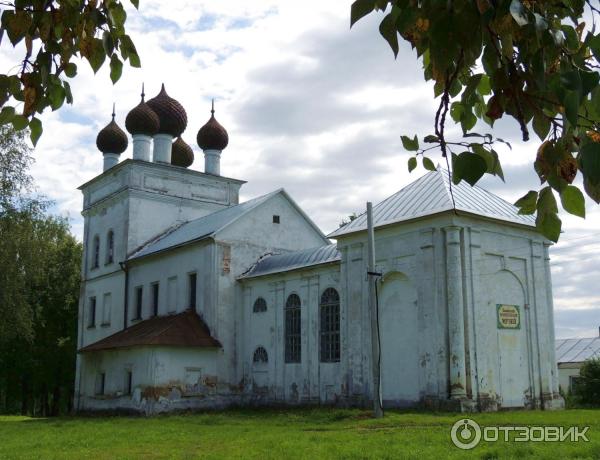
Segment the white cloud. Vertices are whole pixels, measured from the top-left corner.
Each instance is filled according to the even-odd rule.
[[[202,170],[202,156],[195,143],[196,131],[208,119],[210,99],[216,97],[217,118],[230,132],[230,144],[223,154],[222,170],[225,175],[249,180],[241,191],[244,199],[284,186],[325,231],[335,229],[342,218],[353,212],[361,212],[367,200],[377,202],[401,188],[416,176],[407,174],[407,153],[402,150],[399,134],[430,134],[436,106],[430,85],[423,82],[421,66],[408,46],[402,48],[397,62],[377,30],[378,17],[367,17],[349,30],[349,2],[278,0],[246,1],[142,0],[139,13],[129,5],[127,25],[142,58],[143,69],[125,67],[122,79],[114,87],[110,82],[106,66],[95,77],[86,62],[79,63],[79,74],[72,82],[74,105],[43,116],[45,132],[35,153],[37,162],[32,170],[40,190],[57,202],[56,211],[71,217],[75,233],[82,234],[81,195],[75,188],[101,172],[102,157],[95,147],[95,134],[109,121],[113,101],[117,102],[117,120],[122,126],[127,112],[138,103],[141,84],[145,81],[147,97],[155,96],[164,81],[168,92],[185,106],[190,121],[183,137],[196,151],[195,169]],[[556,308],[560,311],[592,309],[575,324],[561,313],[556,327],[571,334],[590,333],[589,320],[600,306],[599,269],[594,262],[600,254],[600,248],[586,237],[599,232],[600,214],[597,205],[589,203],[587,220],[565,216],[563,240],[552,250]],[[499,147],[508,183],[486,178],[485,186],[512,202],[537,184],[531,164],[535,156],[535,142],[521,143],[516,124],[504,119],[497,121],[497,133],[513,142],[513,150]],[[18,61],[19,54],[4,46],[0,51],[0,65],[7,70]],[[459,130],[449,125],[449,132],[459,136]],[[433,154],[435,163],[442,158]]]

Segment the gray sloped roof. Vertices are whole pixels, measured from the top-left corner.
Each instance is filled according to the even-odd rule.
[[[462,181],[457,185],[452,184],[452,192],[456,206],[454,206],[450,192],[450,183],[447,170],[440,169],[431,171],[373,207],[373,219],[376,227],[418,218],[454,209],[499,220],[535,227],[535,217],[531,215],[520,215],[517,208],[512,204],[476,185],[472,187],[467,182]],[[327,236],[332,238],[366,229],[366,212],[349,223],[331,233]]]
[[[555,351],[557,363],[571,363],[582,362],[593,357],[600,357],[600,337],[595,337],[591,338],[556,339],[555,343]]]
[[[248,271],[238,278],[240,279],[249,278],[270,274],[283,272],[329,263],[340,261],[341,257],[336,244],[331,244],[326,246],[302,250],[281,254],[267,256],[261,259]]]
[[[153,239],[130,255],[127,260],[136,259],[179,246],[193,241],[197,241],[211,236],[233,222],[243,215],[266,201],[273,196],[283,191],[283,188],[267,194],[253,199],[240,204],[222,209],[197,219],[173,226],[157,238]]]

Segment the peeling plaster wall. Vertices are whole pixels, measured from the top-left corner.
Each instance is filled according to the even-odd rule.
[[[82,382],[82,390],[80,410],[128,410],[147,413],[157,413],[171,410],[192,409],[225,406],[231,403],[232,399],[229,394],[229,388],[223,388],[218,383],[216,372],[216,362],[220,359],[221,351],[210,349],[187,349],[163,347],[141,347],[122,350],[83,354],[83,361],[88,370]],[[97,380],[100,373],[105,373],[105,388],[103,394],[97,394]],[[127,394],[127,374],[132,371],[132,394]]]
[[[340,279],[339,262],[322,266],[251,279],[243,282],[242,320],[243,330],[241,359],[246,390],[250,402],[264,404],[282,402],[294,404],[305,403],[333,403],[345,401],[348,376],[343,370],[343,362],[320,362],[320,337],[319,333],[320,315],[319,304],[322,293],[328,288],[335,288],[342,297],[339,285]],[[284,340],[285,322],[284,309],[287,298],[290,294],[297,294],[301,300],[301,326],[302,334],[300,363],[285,363],[285,344]],[[253,363],[254,352],[259,346],[264,347],[268,354],[268,363]],[[266,300],[267,308],[266,312],[253,312],[254,303],[259,296]],[[345,312],[343,308],[343,299],[340,299],[341,325],[345,320]],[[347,338],[343,329],[340,336],[342,345],[341,358],[344,357],[343,344]]]

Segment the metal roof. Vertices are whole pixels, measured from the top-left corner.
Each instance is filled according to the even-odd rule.
[[[556,339],[555,343],[555,351],[557,363],[573,363],[582,362],[593,357],[600,357],[600,337],[595,337],[591,338]]]
[[[329,263],[337,262],[341,260],[341,256],[335,244],[331,244],[326,246],[287,253],[275,255],[270,255],[262,258],[247,272],[238,278],[249,278],[288,271]]]
[[[431,171],[373,207],[373,219],[376,227],[423,217],[454,209],[465,212],[499,220],[535,227],[535,217],[531,215],[519,215],[517,207],[477,185],[471,186],[463,180],[457,185],[452,184],[452,196],[450,192],[450,182],[448,172],[440,168],[437,171]],[[354,220],[329,234],[330,238],[355,232],[366,230],[366,213],[361,215]]]
[[[273,196],[283,191],[283,188],[240,204],[222,209],[197,219],[180,224],[172,227],[158,237],[150,241],[128,257],[128,260],[137,259],[155,253],[179,246],[193,241],[197,241],[211,236],[236,220],[244,214],[263,203]]]
[[[79,352],[86,352],[142,346],[167,346],[221,348],[221,343],[211,335],[209,329],[202,319],[190,309],[178,314],[165,316],[158,316],[142,321],[127,328],[80,349]]]

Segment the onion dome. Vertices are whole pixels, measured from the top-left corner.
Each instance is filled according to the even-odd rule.
[[[186,167],[184,168],[190,167],[194,160],[194,154],[192,148],[179,136],[172,144],[171,164],[175,166]]]
[[[228,134],[224,127],[215,119],[214,114],[215,113],[214,106],[214,100],[212,101],[211,117],[205,125],[200,128],[197,135],[197,143],[202,150],[218,150],[220,151],[226,148],[228,144]]]
[[[159,119],[157,115],[144,100],[145,95],[144,90],[144,86],[142,86],[141,102],[128,113],[125,122],[125,126],[128,132],[133,135],[141,134],[144,135],[151,136],[157,133],[159,128]]]
[[[103,153],[121,154],[127,149],[128,143],[128,139],[126,133],[119,127],[115,121],[115,116],[114,107],[113,105],[112,121],[98,133],[96,141],[97,148]]]
[[[180,136],[187,126],[187,115],[185,110],[180,103],[168,95],[163,84],[161,90],[157,96],[149,100],[146,104],[157,114],[159,121],[159,127],[157,133],[162,134],[168,134],[174,137]]]

